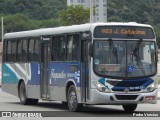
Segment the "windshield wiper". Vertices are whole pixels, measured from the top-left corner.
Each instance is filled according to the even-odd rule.
[[[116,58],[116,62],[118,65],[118,57],[117,50],[112,40],[113,39],[108,39],[109,43],[109,45],[112,49],[113,54]]]
[[[137,43],[133,51],[132,50],[132,55],[134,55],[136,59],[136,61],[139,61],[140,59],[139,51],[140,47],[141,44],[143,39],[140,39]]]

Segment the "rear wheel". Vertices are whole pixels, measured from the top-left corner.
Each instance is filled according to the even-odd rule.
[[[122,105],[124,110],[127,112],[131,112],[135,111],[136,107],[137,109],[137,104],[125,104],[127,105]]]
[[[35,99],[27,98],[26,92],[25,83],[23,82],[21,82],[19,89],[19,96],[21,104],[26,105],[32,104],[33,105],[38,103],[38,99]]]
[[[83,105],[78,103],[77,99],[76,90],[74,86],[75,85],[71,85],[68,90],[67,100],[68,102],[68,106],[70,111],[75,111],[73,112],[77,111],[80,111]]]
[[[62,103],[65,107],[66,106],[69,104],[66,102],[62,101]]]

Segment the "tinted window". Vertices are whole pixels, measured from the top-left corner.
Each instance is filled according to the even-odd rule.
[[[11,56],[10,61],[15,61],[16,59],[16,41],[12,41],[11,44],[12,44],[11,47]]]
[[[57,61],[64,61],[65,59],[65,37],[59,37],[57,43],[58,48],[57,49]]]
[[[70,35],[72,36],[68,36],[67,39],[67,60],[70,61],[77,61],[79,57],[79,35]]]
[[[21,58],[22,54],[22,40],[18,40],[17,45],[17,61],[21,61],[21,60],[22,56]]]
[[[6,55],[7,53],[6,60],[7,61],[11,61],[11,41],[8,41],[7,44],[7,52]]]
[[[36,38],[33,39],[33,38],[29,40],[29,61],[39,61],[40,50],[39,45],[39,40]]]
[[[33,60],[38,61],[39,60],[40,50],[39,44],[39,40],[37,38],[35,41],[35,47],[34,45],[35,49],[35,52],[34,50],[35,55],[35,59]]]
[[[23,40],[22,43],[22,54],[21,58],[22,56],[21,60],[23,61],[27,61],[27,57],[28,53],[27,55],[28,51],[28,41],[27,40]]]
[[[57,47],[58,49],[57,44],[58,37],[53,37],[52,40],[52,53],[51,51],[52,57],[52,61],[56,61],[57,59]]]

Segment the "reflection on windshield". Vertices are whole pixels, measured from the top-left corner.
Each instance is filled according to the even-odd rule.
[[[156,72],[155,47],[154,42],[145,42],[141,40],[137,41],[116,41],[111,40],[107,41],[95,41],[94,46],[94,68],[95,72],[99,74],[99,75],[103,75],[117,77],[138,77],[152,75]]]

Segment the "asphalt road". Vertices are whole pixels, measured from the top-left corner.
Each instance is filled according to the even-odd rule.
[[[83,117],[81,116],[90,117],[104,117],[102,116],[109,117],[125,117],[123,116],[132,117],[133,115],[133,113],[128,113],[124,112],[121,106],[107,105],[96,105],[84,106],[84,108],[82,112],[75,113],[71,112],[68,111],[67,107],[61,104],[61,102],[50,102],[40,101],[39,104],[35,105],[21,105],[19,101],[19,98],[16,97],[7,93],[1,91],[1,88],[0,91],[0,111],[16,111],[20,112],[29,111],[33,111],[40,112],[45,111],[46,114],[47,112],[48,117],[52,116],[57,117]],[[160,111],[160,100],[159,99],[157,104],[139,104],[135,112],[137,114],[144,114],[144,112],[146,112],[157,111],[159,115],[160,118],[160,112],[159,113],[158,111]]]

